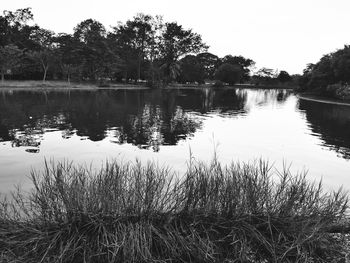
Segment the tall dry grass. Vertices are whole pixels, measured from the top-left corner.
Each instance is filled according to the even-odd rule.
[[[11,201],[3,199],[0,211],[0,259],[4,262],[177,262],[330,262],[345,259],[341,237],[329,233],[334,228],[347,221],[348,196],[340,190],[332,193],[323,192],[321,184],[308,183],[305,174],[293,175],[286,169],[278,173],[272,171],[268,163],[261,161],[249,164],[235,163],[223,167],[215,158],[210,164],[191,162],[185,174],[177,177],[170,169],[158,167],[153,162],[143,166],[140,162],[122,164],[115,162],[107,163],[102,170],[94,174],[91,170],[68,163],[46,164],[43,172],[32,172],[33,190],[29,195],[17,190]]]

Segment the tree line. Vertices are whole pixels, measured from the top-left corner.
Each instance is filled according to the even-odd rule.
[[[36,24],[30,25],[33,20],[33,14],[30,8],[26,8],[13,11],[4,11],[0,19],[0,56],[1,78],[3,82],[5,78],[24,80],[24,79],[63,79],[68,82],[85,80],[102,82],[107,80],[119,82],[147,83],[152,86],[161,85],[166,85],[171,82],[203,84],[207,79],[220,85],[224,83],[230,84],[251,82],[257,84],[282,83],[290,81],[291,77],[286,71],[282,71],[278,74],[272,74],[272,70],[263,68],[251,77],[251,70],[255,64],[254,60],[240,56],[228,55],[222,58],[208,52],[208,46],[203,41],[201,35],[183,27],[176,22],[164,22],[161,16],[152,16],[140,13],[124,23],[120,22],[108,30],[98,21],[91,19],[84,20],[74,27],[74,34],[58,33],[42,28]]]
[[[310,63],[304,70],[299,82],[301,91],[310,91],[318,93],[325,96],[343,99],[346,98],[350,98],[350,46],[345,44],[344,48],[338,50],[325,55],[315,64]]]

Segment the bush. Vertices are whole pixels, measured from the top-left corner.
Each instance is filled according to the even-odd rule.
[[[346,85],[336,84],[332,84],[334,85],[329,85],[324,89],[322,89],[322,95],[323,95],[337,99],[342,99],[342,100],[346,99],[350,99],[350,86]]]
[[[344,100],[345,99],[350,99],[350,86],[346,85],[338,84],[335,84],[331,85],[326,86],[328,87],[321,88],[318,90],[320,94],[320,95],[336,99]]]
[[[288,170],[272,175],[270,166],[262,161],[251,164],[232,163],[228,166],[222,166],[216,159],[211,164],[197,163],[190,163],[187,171],[180,180],[169,169],[157,167],[153,162],[143,167],[139,162],[131,164],[108,163],[97,175],[82,167],[75,167],[70,164],[47,165],[42,173],[31,173],[35,189],[26,196],[20,191],[15,194],[12,202],[4,200],[0,209],[0,257],[1,261],[27,262],[231,262],[328,262],[332,259],[343,258],[341,241],[328,233],[333,225],[337,225],[346,219],[347,196],[340,191],[332,193],[323,193],[321,184],[315,185],[307,182],[304,175],[292,176]]]

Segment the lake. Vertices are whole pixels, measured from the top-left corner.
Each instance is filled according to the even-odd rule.
[[[290,165],[293,173],[308,171],[308,179],[313,180],[322,179],[326,187],[335,188],[343,184],[346,189],[350,184],[350,107],[302,100],[296,97],[290,90],[235,89],[216,89],[205,88],[201,89],[127,90],[93,90],[27,91],[5,90],[0,92],[0,192],[6,192],[19,182],[25,189],[30,186],[28,177],[32,169],[41,170],[45,161],[58,161],[67,160],[97,169],[107,160],[133,161],[137,158],[143,162],[150,160],[162,165],[167,165],[180,172],[185,171],[190,158],[206,161],[211,160],[215,151],[221,162],[228,163],[232,161],[251,162],[260,158],[267,160],[278,169]]]

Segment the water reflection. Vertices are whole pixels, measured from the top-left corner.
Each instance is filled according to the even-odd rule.
[[[292,93],[285,90],[212,89],[206,89],[162,90],[136,90],[62,91],[20,91],[2,92],[0,102],[0,142],[10,142],[12,147],[22,147],[29,153],[39,153],[45,132],[60,131],[63,139],[69,139],[76,135],[84,139],[92,141],[100,141],[108,137],[110,143],[135,145],[140,149],[148,149],[158,153],[162,145],[177,145],[179,141],[192,137],[197,131],[202,129],[205,118],[219,116],[226,118],[234,118],[238,116],[247,116],[251,110],[270,106],[279,106],[284,105]],[[322,145],[333,151],[337,152],[342,158],[350,159],[350,108],[345,106],[325,104],[301,100],[298,105],[299,110],[304,112],[309,128],[313,134],[321,139]]]
[[[12,147],[30,147],[27,151],[31,153],[39,152],[43,133],[60,130],[63,138],[68,139],[75,135],[87,138],[92,141],[101,141],[107,136],[111,137],[111,142],[120,144],[129,143],[137,146],[141,149],[151,149],[158,152],[161,145],[175,145],[181,140],[191,136],[202,126],[201,114],[209,114],[213,112],[225,116],[232,116],[243,114],[249,110],[246,106],[247,92],[243,90],[235,90],[194,89],[190,90],[128,90],[116,91],[110,90],[88,91],[47,91],[43,92],[37,91],[24,91],[2,92],[2,99],[0,105],[0,141],[11,141]]]
[[[271,90],[265,89],[256,90],[238,89],[237,92],[239,97],[246,97],[244,108],[247,112],[248,111],[253,108],[258,107],[263,107],[269,105],[279,105],[283,104],[292,93],[290,90]]]
[[[330,150],[335,151],[339,154],[339,156],[346,159],[350,159],[350,107],[348,106],[337,105],[322,103],[304,100],[300,100],[299,105],[299,109],[305,112],[306,118],[309,124],[309,126],[315,136],[320,136],[323,142],[323,145],[330,149]]]

